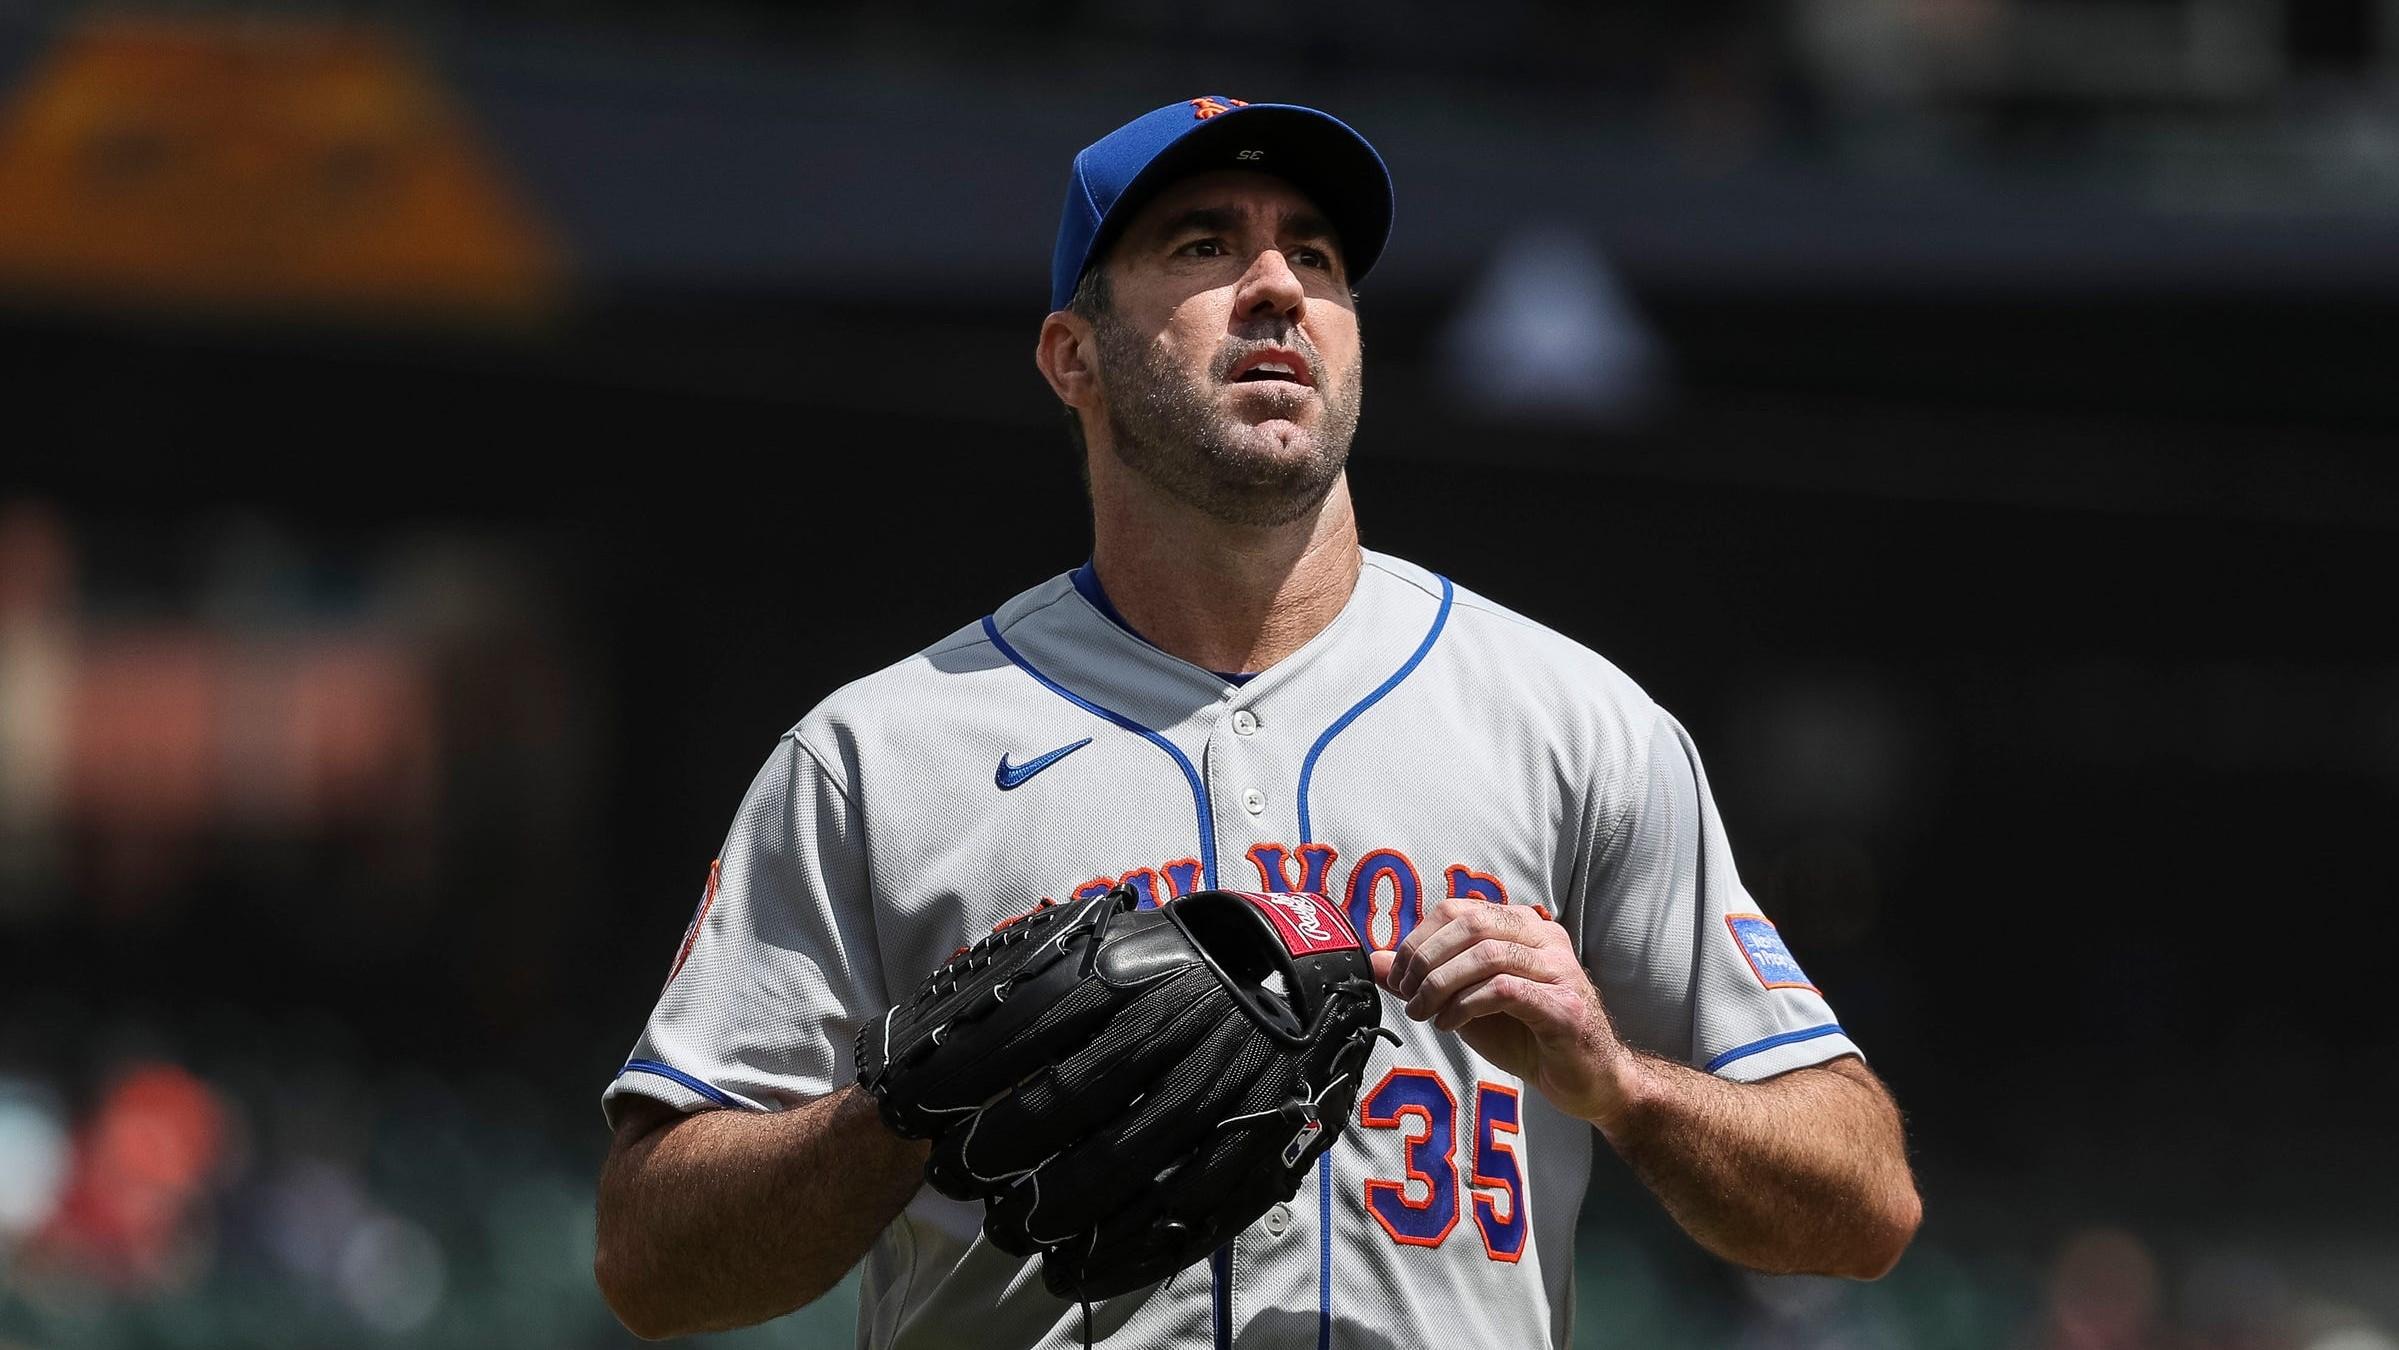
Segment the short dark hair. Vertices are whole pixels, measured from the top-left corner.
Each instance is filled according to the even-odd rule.
[[[1112,296],[1104,262],[1096,262],[1081,275],[1067,307],[1068,311],[1096,324],[1111,310]],[[1087,456],[1087,443],[1081,426],[1079,410],[1071,405],[1063,405],[1068,435],[1079,460]]]

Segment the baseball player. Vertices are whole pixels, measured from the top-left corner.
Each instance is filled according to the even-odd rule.
[[[1639,688],[1597,654],[1420,566],[1360,547],[1343,467],[1360,410],[1362,353],[1354,294],[1389,233],[1392,188],[1382,159],[1358,133],[1321,111],[1212,95],[1166,105],[1104,136],[1074,159],[1036,358],[1086,455],[1096,531],[1090,559],[822,702],[781,739],[743,801],[650,1022],[604,1099],[616,1140],[601,1183],[598,1279],[621,1319],[645,1337],[753,1324],[817,1298],[863,1256],[862,1347],[1080,1345],[1078,1310],[980,1235],[981,1212],[921,1186],[925,1146],[897,1138],[852,1083],[851,1039],[955,951],[1013,914],[1130,884],[1154,899],[1218,888],[1313,894],[1340,908],[1365,940],[1400,1043],[1377,1052],[1346,1129],[1300,1192],[1198,1266],[1092,1310],[1095,1337],[1163,1347],[1564,1346],[1571,1340],[1573,1236],[1596,1142],[1616,1151],[1697,1242],[1744,1267],[1876,1277],[1897,1261],[1920,1217],[1895,1109],[1834,1013],[1742,885],[1690,736]]]

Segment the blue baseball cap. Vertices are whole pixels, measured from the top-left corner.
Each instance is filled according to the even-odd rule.
[[[1360,134],[1327,113],[1293,104],[1248,103],[1218,94],[1170,104],[1134,119],[1084,149],[1075,157],[1053,256],[1052,309],[1066,309],[1085,271],[1102,257],[1123,227],[1148,199],[1177,178],[1217,169],[1251,169],[1286,179],[1305,192],[1337,229],[1351,282],[1365,277],[1388,238],[1393,206],[1392,182],[1382,158]]]

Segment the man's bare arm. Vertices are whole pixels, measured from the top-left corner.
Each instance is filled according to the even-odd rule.
[[[900,1139],[883,1126],[870,1099],[848,1086],[807,1105],[771,1114],[728,1109],[681,1116],[663,1105],[636,1099],[620,1122],[599,1186],[596,1279],[610,1307],[631,1332],[652,1339],[756,1324],[809,1303],[837,1283],[918,1190],[929,1145]]]
[[[1676,1063],[1641,1056],[1642,1084],[1602,1133],[1687,1233],[1722,1258],[1767,1273],[1823,1273],[1873,1280],[1890,1270],[1909,1243],[1921,1217],[1920,1201],[1906,1162],[1899,1113],[1877,1078],[1852,1056],[1752,1083],[1729,1081]]]
[[[1405,1001],[1408,1016],[1457,1033],[1487,1059],[1536,1086],[1555,1107],[1595,1124],[1685,1229],[1719,1256],[1754,1269],[1877,1278],[1895,1265],[1922,1217],[1895,1106],[1863,1063],[1846,1059],[1752,1083],[1735,1082],[1634,1051],[1619,1038],[1563,927],[1521,906],[1452,899],[1433,905],[1398,951],[1372,955],[1378,980]]]

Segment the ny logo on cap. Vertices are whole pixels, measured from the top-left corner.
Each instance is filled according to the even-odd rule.
[[[1245,101],[1237,99],[1229,99],[1220,100],[1214,97],[1201,97],[1190,101],[1195,111],[1195,120],[1206,120],[1234,108],[1247,106]]]

